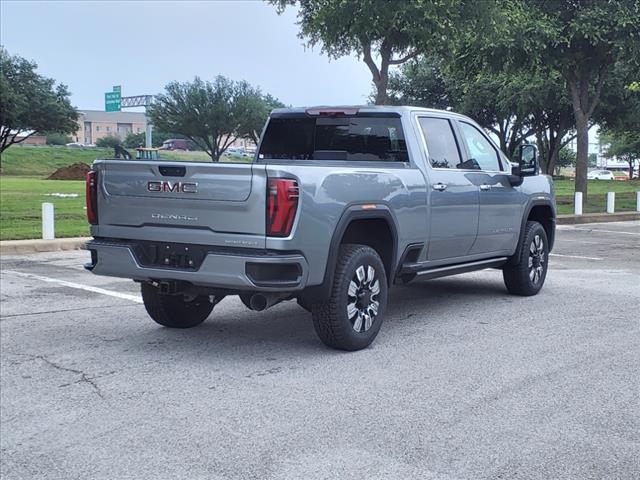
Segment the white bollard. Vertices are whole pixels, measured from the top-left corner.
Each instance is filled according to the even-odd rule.
[[[54,221],[54,205],[51,203],[42,203],[42,239],[51,240],[55,238]]]
[[[615,211],[615,192],[608,192],[607,195],[607,213],[614,213]]]
[[[582,202],[583,197],[582,192],[575,192],[574,209],[574,214],[577,215],[582,215],[583,211],[583,207]]]
[[[639,213],[640,211],[640,191],[637,191],[636,194],[636,204],[637,202],[636,209]]]

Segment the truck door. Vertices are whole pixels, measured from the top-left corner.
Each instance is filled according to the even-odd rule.
[[[524,203],[526,199],[519,189],[512,186],[509,181],[510,166],[500,154],[498,150],[485,134],[477,126],[459,119],[458,124],[463,146],[468,164],[473,165],[476,170],[471,176],[472,180],[479,188],[479,215],[478,234],[469,254],[502,254],[506,251],[512,251],[518,239]]]
[[[462,257],[468,254],[476,238],[479,213],[479,187],[475,184],[464,169],[462,150],[454,133],[454,125],[450,119],[431,116],[417,116],[426,147],[428,163],[428,195],[431,212],[430,219],[427,256],[429,260],[435,260]]]

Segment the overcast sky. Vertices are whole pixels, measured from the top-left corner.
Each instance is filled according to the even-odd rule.
[[[116,85],[122,85],[122,96],[159,93],[172,80],[186,81],[198,76],[204,79],[211,79],[220,74],[236,80],[245,80],[280,99],[283,103],[297,106],[328,104],[364,104],[371,89],[370,75],[366,66],[355,58],[347,57],[331,61],[318,50],[306,49],[298,37],[295,12],[290,9],[278,17],[274,7],[257,0],[182,2],[160,1],[127,2],[71,1],[64,2],[50,1],[35,2],[2,0],[0,4],[0,42],[9,52],[37,62],[39,72],[69,86],[73,104],[82,109],[104,109],[104,93]]]

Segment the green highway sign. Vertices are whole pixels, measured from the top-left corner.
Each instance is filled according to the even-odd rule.
[[[119,85],[117,86],[113,86],[113,87],[112,91],[115,92],[121,93],[121,86]]]
[[[114,91],[112,92],[105,92],[105,111],[108,112],[121,111],[121,91]]]

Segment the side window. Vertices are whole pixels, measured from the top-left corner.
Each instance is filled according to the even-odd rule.
[[[460,168],[461,158],[457,143],[449,120],[440,118],[423,117],[419,117],[419,123],[424,135],[427,145],[430,164],[435,168]]]
[[[471,169],[476,169],[488,171],[501,171],[499,156],[498,152],[482,133],[474,126],[465,122],[459,122],[463,137],[471,157],[464,162],[465,166],[462,168]]]

